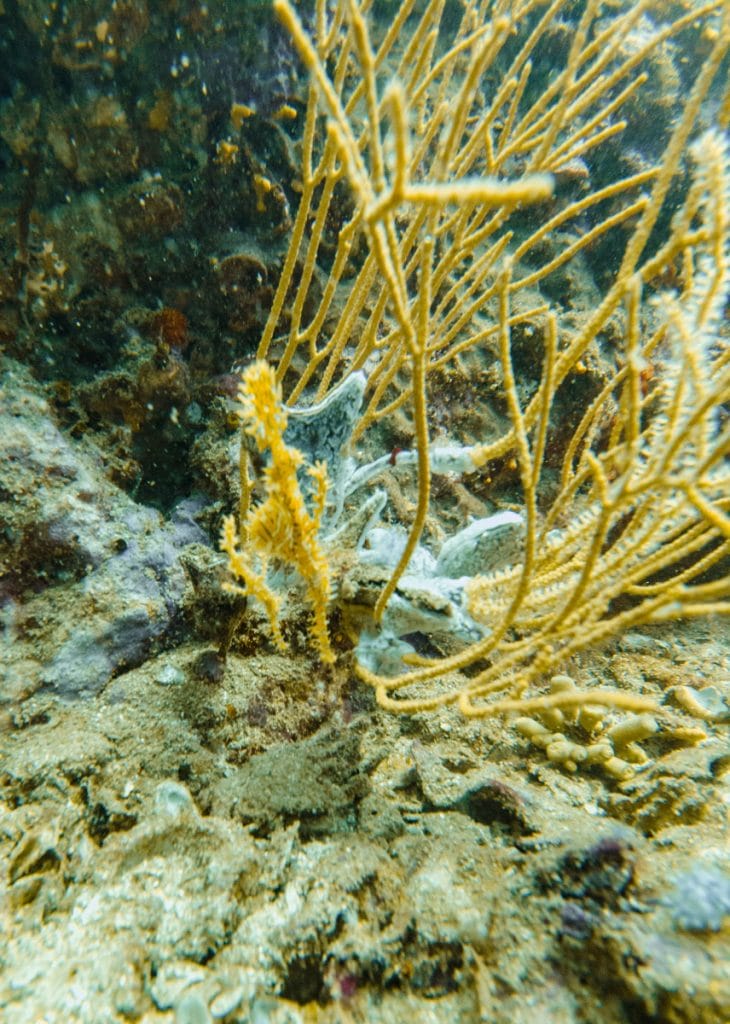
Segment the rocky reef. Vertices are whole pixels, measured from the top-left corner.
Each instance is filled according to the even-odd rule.
[[[0,934],[0,1019],[7,1024],[162,1024],[446,1021],[725,1024],[730,1017],[730,860],[726,814],[730,797],[730,629],[718,617],[632,631],[570,661],[551,688],[626,686],[656,703],[657,713],[625,715],[605,707],[472,722],[447,706],[430,715],[386,714],[352,669],[363,612],[397,555],[416,494],[401,449],[411,447],[414,425],[400,412],[361,443],[362,464],[377,466],[394,515],[355,564],[350,550],[337,562],[329,627],[336,664],[323,666],[307,647],[307,610],[295,594],[282,603],[286,654],[275,649],[264,614],[222,589],[226,566],[217,546],[221,518],[236,508],[239,423],[233,402],[242,370],[251,362],[279,280],[300,192],[299,167],[306,78],[267,1],[0,0]],[[441,594],[432,579],[461,576],[486,557],[479,527],[499,506],[500,554],[520,548],[520,518],[512,509],[516,467],[504,459],[469,477],[437,471],[418,580],[408,579],[392,610],[408,658],[428,656]],[[690,24],[652,56],[650,83],[595,161],[576,161],[557,175],[558,202],[648,167],[712,39]],[[433,374],[434,435],[466,444],[489,435],[507,416],[496,359],[489,348]],[[620,226],[519,300],[518,314],[550,298],[570,326],[590,311],[622,242]],[[546,460],[546,493],[580,412],[602,388],[616,357],[613,322],[557,394]],[[352,201],[339,184],[306,305],[320,294]],[[514,371],[525,394],[535,385],[534,325],[524,319],[513,330]],[[565,16],[548,31],[532,88],[568,53],[575,25]],[[306,450],[317,425],[302,410],[292,412],[289,440]],[[372,6],[382,34],[400,5],[378,0]],[[558,231],[544,240],[544,262],[574,239]],[[297,265],[280,321],[285,330],[302,272]],[[624,46],[639,49],[648,29],[648,12]],[[673,3],[646,5],[657,19],[685,9]],[[373,510],[360,498],[350,520],[363,526]],[[466,557],[444,538],[474,536]],[[349,438],[353,425],[337,406],[336,421]],[[689,174],[675,185],[677,202],[688,190]],[[589,212],[575,230],[592,230]]]

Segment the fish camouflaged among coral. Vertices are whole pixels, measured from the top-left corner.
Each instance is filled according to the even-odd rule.
[[[327,490],[327,469],[322,461],[306,468],[314,489],[310,499],[312,511],[308,511],[296,474],[304,462],[303,453],[285,443],[284,436],[288,421],[273,371],[265,362],[256,362],[244,374],[239,392],[240,416],[244,431],[252,438],[259,451],[268,453],[271,462],[264,471],[266,498],[262,503],[248,510],[241,520],[239,537],[233,516],[225,517],[222,530],[221,548],[227,554],[230,571],[244,586],[234,583],[223,584],[229,591],[257,597],[265,607],[277,647],[286,648],[279,621],[281,601],[265,580],[270,562],[295,569],[307,585],[306,595],[313,608],[312,638],[324,662],[334,661],[327,628],[327,611],[330,598],[329,566],[318,537],[326,502]]]
[[[0,1024],[453,1024],[727,1024],[730,1019],[730,122],[730,0],[63,0],[0,0],[0,1011]]]

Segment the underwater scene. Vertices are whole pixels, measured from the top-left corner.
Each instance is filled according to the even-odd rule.
[[[730,0],[0,0],[0,1024],[534,1024],[729,1024],[730,1000]]]

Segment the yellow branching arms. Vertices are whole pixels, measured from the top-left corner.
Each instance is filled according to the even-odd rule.
[[[403,0],[391,23],[376,34],[368,25],[369,0],[316,0],[312,29],[303,27],[290,0],[273,2],[309,73],[309,95],[302,138],[299,204],[283,269],[257,353],[260,361],[244,377],[242,415],[246,430],[269,456],[264,504],[241,515],[240,531],[227,519],[222,542],[238,584],[263,602],[280,645],[278,598],[265,581],[269,559],[295,567],[304,580],[314,615],[312,634],[323,659],[332,660],[325,619],[330,582],[318,535],[326,485],[324,468],[309,468],[315,495],[308,512],[296,481],[302,457],[283,442],[286,402],[322,403],[343,378],[357,370],[366,380],[364,405],[353,436],[360,443],[376,422],[397,413],[412,429],[418,490],[407,542],[373,612],[380,620],[418,544],[431,502],[433,377],[488,349],[503,382],[507,428],[468,449],[474,469],[502,460],[516,465],[526,525],[522,562],[469,584],[469,613],[483,629],[480,641],[440,659],[412,659],[404,674],[389,677],[359,666],[384,706],[412,711],[454,702],[471,716],[582,699],[574,695],[535,695],[532,688],[574,653],[635,624],[729,611],[730,499],[730,429],[719,412],[730,399],[730,353],[721,318],[729,291],[728,152],[729,95],[718,74],[730,48],[730,0],[712,0],[676,15],[652,0],[588,1],[577,9],[569,0],[464,0],[460,26],[443,26],[444,0]],[[704,54],[683,100],[678,88],[675,109],[651,161],[593,186],[589,165],[593,152],[626,129],[624,113],[637,99],[679,34],[704,28]],[[548,500],[542,484],[556,394],[609,335],[616,341],[597,395],[591,394],[559,456],[550,453],[554,474]],[[567,317],[536,294],[553,275],[604,242],[609,232],[616,261],[596,302],[583,315]],[[533,326],[539,381],[524,383],[513,365],[513,331],[520,323]],[[692,152],[694,174],[682,204],[669,223],[668,198]],[[564,43],[562,62],[545,74],[542,51],[554,46],[559,23]],[[695,141],[702,110],[717,109],[718,127]],[[647,298],[663,275],[669,284],[658,305]],[[639,708],[642,700],[623,694],[614,703]],[[558,186],[564,180],[584,183],[562,195]]]

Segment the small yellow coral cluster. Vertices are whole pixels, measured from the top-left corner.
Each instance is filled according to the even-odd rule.
[[[320,462],[306,468],[313,484],[310,513],[300,488],[297,472],[305,460],[301,451],[286,444],[284,436],[288,418],[273,369],[261,359],[244,371],[239,389],[239,412],[244,432],[252,437],[259,452],[269,452],[270,462],[264,471],[266,498],[262,503],[247,510],[241,521],[239,535],[233,515],[226,517],[222,526],[221,547],[228,557],[228,567],[238,582],[229,582],[223,585],[230,592],[254,596],[265,608],[277,646],[283,651],[286,647],[280,624],[281,597],[267,584],[266,575],[270,561],[295,569],[307,585],[306,595],[313,611],[311,635],[323,661],[332,663],[334,658],[329,639],[326,616],[330,595],[330,570],[318,534],[325,506],[327,487],[326,465]]]

